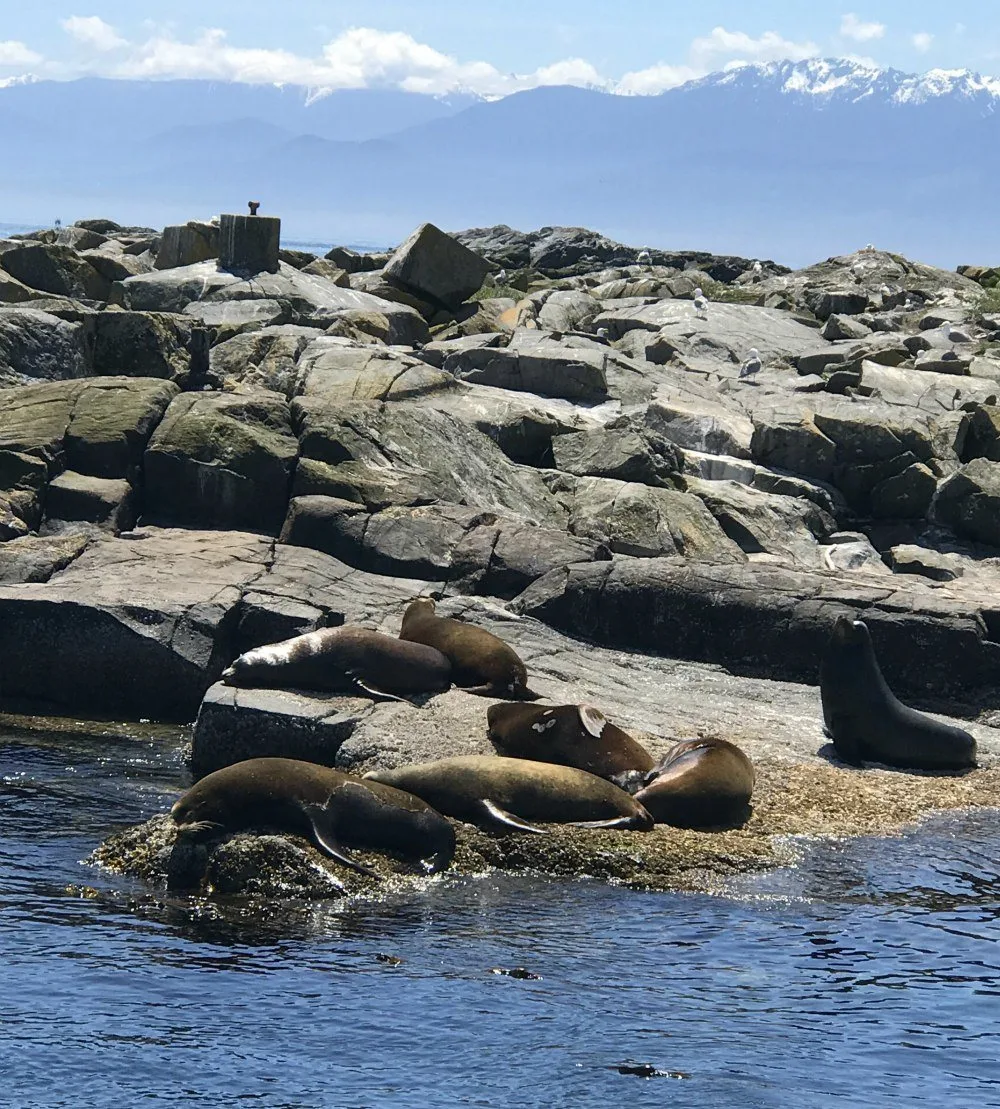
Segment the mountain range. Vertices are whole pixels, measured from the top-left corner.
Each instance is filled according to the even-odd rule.
[[[932,71],[919,77],[843,59],[736,66],[654,96],[624,96],[601,89],[543,87],[491,101],[465,94],[442,99],[385,88],[314,93],[301,88],[197,81],[18,81],[0,88],[0,221],[48,223],[96,215],[155,226],[227,210],[243,211],[249,198],[262,201],[262,212],[282,215],[286,237],[391,244],[426,218],[450,229],[503,222],[524,229],[554,224],[589,226],[634,244],[769,257],[795,266],[869,243],[937,264],[994,263],[1000,258],[1000,226],[990,218],[1000,166],[1000,81],[963,71]]]

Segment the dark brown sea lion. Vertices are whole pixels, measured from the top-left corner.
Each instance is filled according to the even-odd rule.
[[[448,657],[452,667],[452,681],[470,693],[523,700],[536,700],[539,696],[527,688],[527,672],[523,662],[509,645],[485,629],[450,618],[435,615],[435,601],[429,598],[422,598],[411,602],[403,616],[400,639],[434,647]]]
[[[745,821],[749,815],[749,804],[755,780],[754,768],[748,756],[734,744],[721,739],[706,738],[682,741],[674,745],[656,769],[647,778],[647,785],[636,794],[636,800],[643,804],[658,823],[690,828],[732,826]]]
[[[960,728],[940,722],[901,703],[887,686],[877,661],[868,628],[864,622],[840,616],[836,622],[821,666],[820,688],[826,734],[831,738],[839,758],[853,766],[869,760],[904,768],[938,771],[967,769],[976,766],[976,741],[972,735]]]
[[[489,738],[501,755],[555,763],[576,768],[613,781],[626,789],[631,780],[642,777],[655,766],[655,760],[636,740],[610,722],[596,707],[589,705],[563,705],[548,707],[523,702],[505,702],[490,706],[487,715]]]
[[[329,692],[349,692],[359,690],[376,697],[401,698],[418,694],[445,691],[451,685],[451,664],[441,652],[424,644],[397,639],[359,626],[346,625],[303,634],[284,641],[256,648],[240,656],[222,675],[222,680],[230,685],[308,689]]]
[[[426,870],[433,872],[449,864],[455,849],[454,830],[449,821],[416,796],[374,781],[367,781],[321,765],[285,758],[256,758],[230,765],[199,780],[172,806],[171,817],[185,835],[198,838],[266,826],[276,827],[308,837],[321,851],[345,865],[367,874],[375,873],[346,853],[341,844],[394,852],[411,859],[426,860]]]
[[[542,762],[490,756],[464,756],[405,766],[397,769],[371,772],[364,777],[415,793],[441,812],[490,831],[544,831],[530,822],[577,824],[584,827],[650,830],[653,818],[633,797],[613,784],[581,770]]]

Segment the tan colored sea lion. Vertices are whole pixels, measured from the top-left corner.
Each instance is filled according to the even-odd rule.
[[[826,735],[832,739],[839,758],[855,766],[867,759],[898,767],[936,771],[962,770],[976,766],[976,741],[971,734],[960,728],[936,720],[901,703],[890,690],[881,672],[866,623],[840,616],[836,622],[821,666],[820,689]]]
[[[642,745],[609,721],[598,708],[590,705],[562,705],[550,707],[520,702],[506,702],[490,706],[487,715],[489,738],[501,755],[555,763],[576,768],[610,780],[625,788],[637,777],[641,778],[655,766],[655,761]]]
[[[666,755],[658,768],[649,775],[645,787],[636,794],[636,800],[643,804],[658,823],[691,828],[730,826],[744,822],[749,815],[749,804],[755,780],[755,773],[751,761],[739,747],[725,740],[708,738],[678,742]]]
[[[210,838],[221,833],[264,827],[276,827],[308,837],[322,852],[345,865],[366,874],[375,873],[351,857],[340,844],[398,853],[409,859],[424,860],[427,871],[437,871],[449,863],[455,851],[455,832],[449,821],[418,797],[375,781],[368,781],[321,765],[285,758],[256,758],[230,765],[199,780],[172,806],[171,817],[185,835],[194,838]]]
[[[422,598],[414,601],[408,606],[403,616],[400,639],[432,646],[443,653],[451,661],[453,682],[470,693],[523,700],[536,700],[539,696],[528,689],[526,667],[513,649],[502,640],[485,629],[453,619],[436,616],[434,599]]]
[[[568,823],[587,827],[650,830],[654,819],[635,799],[612,783],[577,769],[543,762],[488,756],[464,756],[405,766],[397,769],[371,772],[364,777],[412,792],[442,813],[490,831],[544,831],[531,822]]]
[[[402,640],[358,626],[347,625],[303,634],[284,641],[256,648],[241,655],[221,676],[224,683],[240,686],[298,688],[330,692],[350,692],[359,690],[371,696],[399,699],[418,694],[440,692],[449,688],[451,683],[451,664],[441,652],[424,644]]]

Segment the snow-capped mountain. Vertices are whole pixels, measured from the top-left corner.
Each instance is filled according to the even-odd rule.
[[[805,61],[742,64],[689,83],[681,88],[727,87],[742,90],[777,90],[787,95],[812,98],[819,107],[835,101],[855,103],[869,98],[899,105],[917,105],[942,97],[973,101],[991,111],[1000,101],[1000,78],[982,76],[967,70],[932,70],[920,75],[907,74],[895,69],[883,69],[868,63],[844,59],[810,59]]]
[[[444,102],[395,90],[359,90],[309,98],[306,90],[190,81],[35,83],[0,89],[0,124],[5,156],[0,166],[0,222],[106,215],[131,223],[159,224],[243,207],[251,194],[283,219],[291,237],[391,243],[425,219],[453,228],[503,222],[528,229],[550,224],[584,224],[634,243],[770,257],[795,265],[872,243],[938,264],[1000,262],[1000,227],[991,218],[1000,166],[1000,81],[966,72],[934,71],[917,77],[851,60],[816,60],[737,66],[655,96],[628,96],[572,87],[542,87],[491,102],[472,97]]]

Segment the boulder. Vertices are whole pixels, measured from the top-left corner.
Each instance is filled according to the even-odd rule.
[[[96,524],[115,532],[130,530],[134,526],[136,516],[132,487],[127,480],[95,477],[67,470],[50,481],[45,498],[45,521],[83,522]]]
[[[702,501],[694,495],[676,490],[655,488],[641,484],[589,477],[579,479],[575,484],[569,528],[572,534],[607,547],[612,552],[645,558],[673,555],[692,560],[724,563],[745,561],[745,557],[736,544],[725,535]]]
[[[294,395],[321,396],[334,400],[408,400],[441,390],[456,389],[454,376],[400,351],[376,347],[357,347],[341,337],[323,336],[312,341],[303,351],[297,361]]]
[[[384,270],[385,278],[414,291],[418,295],[452,308],[456,307],[481,288],[490,267],[484,259],[430,223],[424,223],[395,252]]]
[[[681,455],[675,446],[646,428],[618,427],[612,426],[598,430],[574,432],[561,435],[553,440],[552,447],[556,469],[578,476],[593,476],[664,487],[671,487],[682,467]]]
[[[964,569],[960,560],[956,557],[913,544],[900,544],[891,548],[888,554],[888,563],[894,573],[905,574],[916,574],[937,581],[951,581],[963,575]]]
[[[27,535],[0,544],[0,586],[49,581],[54,573],[65,568],[84,551],[93,538],[93,532],[82,529],[43,537]]]
[[[0,265],[9,274],[31,288],[56,295],[104,302],[108,299],[111,283],[86,260],[81,258],[71,247],[36,243],[5,251],[0,256]]]
[[[972,460],[941,484],[933,507],[935,519],[949,527],[959,536],[994,547],[1000,547],[1000,463],[983,458]]]
[[[0,304],[11,304],[24,303],[44,297],[46,294],[27,285],[1,270],[0,271]]]
[[[194,320],[173,314],[111,310],[99,313],[94,322],[93,357],[94,372],[99,374],[157,378],[173,381],[182,386],[204,380],[209,368],[209,331]]]
[[[385,317],[389,343],[409,344],[427,341],[427,324],[417,311],[406,305],[392,303],[356,290],[340,288],[324,278],[302,272],[281,263],[277,273],[261,273],[248,278],[222,270],[210,261],[130,278],[116,286],[116,299],[125,307],[137,311],[183,312],[188,305],[199,301],[218,302],[271,300],[286,305],[291,323],[326,328],[348,314],[359,312]]]
[[[994,687],[998,648],[988,639],[985,621],[976,604],[939,594],[943,586],[908,577],[863,578],[753,564],[680,563],[667,559],[617,559],[610,563],[593,563],[555,571],[530,586],[512,605],[516,612],[536,617],[566,633],[606,646],[720,664],[733,672],[778,680],[815,683],[833,622],[840,614],[869,624],[882,671],[891,688],[901,697],[937,695],[952,699]]]
[[[277,395],[261,393],[245,396],[200,393],[179,395],[171,404],[145,451],[145,520],[196,527],[223,527],[258,530],[275,536],[280,531],[287,507],[291,479],[299,448],[291,429],[287,401]]]
[[[445,358],[443,369],[462,381],[511,390],[528,392],[587,403],[600,402],[607,398],[607,350],[596,344],[588,344],[587,348],[570,347],[543,334],[518,329],[506,348],[481,347],[458,352]]]
[[[277,300],[266,299],[217,302],[198,301],[187,305],[183,314],[213,330],[213,344],[226,341],[246,331],[254,331],[287,323],[291,314],[287,305]]]
[[[83,377],[91,372],[90,354],[83,327],[77,323],[68,323],[51,314],[32,308],[0,308],[0,375],[5,371],[22,379],[60,380]]]
[[[262,389],[280,393],[288,397],[293,396],[296,380],[296,364],[302,353],[316,337],[322,334],[318,329],[291,325],[281,325],[239,334],[219,343],[210,351],[210,376],[226,389]]]
[[[293,421],[299,431],[302,456],[295,474],[294,495],[322,494],[354,501],[373,512],[392,505],[465,504],[478,510],[512,514],[540,524],[564,524],[565,513],[535,470],[513,465],[487,436],[456,416],[423,405],[382,403],[377,401],[336,402],[322,397],[301,397],[292,402]]]

